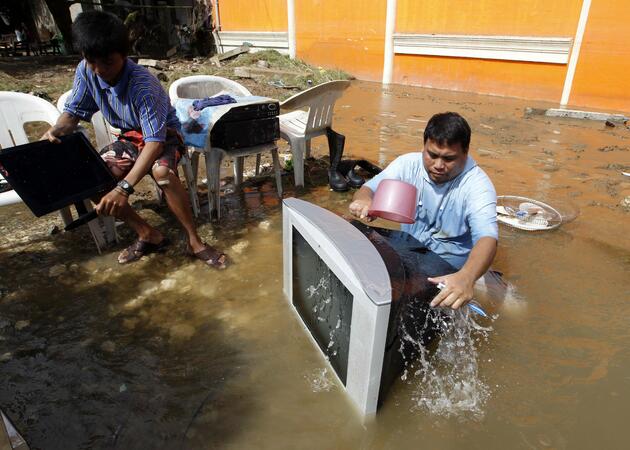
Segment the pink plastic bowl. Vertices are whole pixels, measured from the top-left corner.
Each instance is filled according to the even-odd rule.
[[[415,218],[417,195],[417,191],[416,187],[408,183],[398,180],[389,179],[381,181],[374,195],[369,213],[370,216],[378,217],[397,222],[410,224],[415,222]]]

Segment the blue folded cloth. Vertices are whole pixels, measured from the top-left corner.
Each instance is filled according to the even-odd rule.
[[[220,96],[208,97],[203,99],[193,100],[193,107],[195,111],[200,111],[207,107],[212,106],[216,106],[238,102],[234,98],[228,95],[218,95]]]

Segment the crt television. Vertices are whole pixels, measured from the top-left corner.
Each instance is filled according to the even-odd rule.
[[[437,294],[437,289],[427,281],[426,277],[451,273],[456,270],[439,257],[423,248],[413,237],[404,232],[371,228],[357,221],[350,222],[323,208],[302,200],[291,198],[283,200],[283,289],[286,297],[313,342],[330,365],[346,392],[363,415],[375,414],[388,389],[418,348],[406,347],[400,333],[403,329],[416,342],[428,343],[436,334],[436,329],[427,326],[428,302]]]

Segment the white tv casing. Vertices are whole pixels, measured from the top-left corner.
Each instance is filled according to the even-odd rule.
[[[345,390],[362,415],[371,415],[376,413],[377,408],[392,295],[390,279],[386,266],[373,244],[357,229],[348,222],[330,211],[305,201],[293,198],[283,200],[283,261],[284,277],[283,290],[296,315],[300,320],[314,344],[325,359],[324,354],[306,326],[293,304],[293,229],[297,230],[316,253],[351,293],[353,297],[352,315]],[[332,370],[339,382],[343,385],[336,372]]]

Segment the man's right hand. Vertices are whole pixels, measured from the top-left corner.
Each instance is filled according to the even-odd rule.
[[[357,199],[352,202],[349,206],[349,210],[352,215],[361,219],[365,219],[370,221],[374,219],[368,215],[369,210],[371,205],[371,200],[363,199]]]

